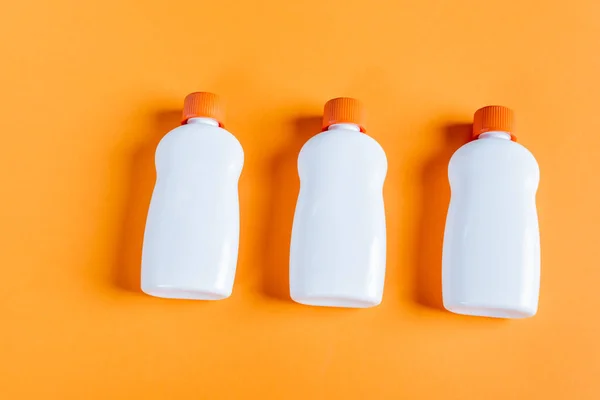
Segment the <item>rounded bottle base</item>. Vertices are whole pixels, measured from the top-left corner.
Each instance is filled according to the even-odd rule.
[[[191,288],[168,286],[152,285],[154,286],[142,286],[142,291],[148,295],[161,298],[176,299],[199,300],[219,300],[227,298],[231,295],[231,292],[220,291],[212,289],[206,290],[195,288]]]
[[[292,298],[295,302],[306,305],[315,306],[331,307],[352,308],[367,308],[376,306],[381,303],[381,299],[376,299],[368,297],[335,295],[304,295],[292,294]]]
[[[444,307],[449,311],[457,314],[495,318],[514,319],[518,319],[531,317],[535,315],[537,310],[534,308],[520,307],[498,306],[463,302],[459,303],[454,303],[450,304],[444,303]]]

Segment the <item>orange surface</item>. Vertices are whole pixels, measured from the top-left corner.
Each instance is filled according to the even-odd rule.
[[[105,0],[100,2],[36,0],[4,3],[0,17],[1,148],[0,165],[0,243],[3,287],[0,291],[0,399],[600,399],[600,243],[600,117],[599,2],[591,0],[553,1],[330,0],[278,1]],[[542,243],[542,281],[540,311],[533,320],[507,321],[458,316],[440,310],[440,269],[442,234],[449,193],[445,172],[450,154],[469,139],[472,112],[487,104],[503,104],[516,110],[518,140],[536,155],[542,171],[538,201]],[[388,227],[388,270],[383,304],[372,310],[313,309],[288,300],[287,265],[292,216],[298,189],[295,161],[301,145],[319,129],[324,101],[337,96],[359,97],[368,111],[367,131],[384,146],[390,163],[385,189]],[[219,302],[172,301],[147,297],[138,290],[143,227],[154,180],[152,157],[159,138],[178,124],[184,95],[195,90],[213,91],[227,101],[227,126],[245,146],[246,162],[240,184],[242,225],[238,273],[232,298]]]

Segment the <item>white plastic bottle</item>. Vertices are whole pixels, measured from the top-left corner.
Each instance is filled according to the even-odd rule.
[[[291,296],[294,301],[307,305],[364,308],[378,305],[382,301],[386,256],[386,232],[384,206],[382,190],[387,170],[387,160],[383,149],[376,141],[364,133],[362,108],[357,100],[348,98],[337,98],[326,103],[324,114],[324,131],[310,139],[301,150],[298,161],[298,167],[301,184],[293,225],[290,260],[290,282]]]
[[[540,251],[538,222],[535,199],[539,181],[539,167],[533,155],[524,147],[516,142],[513,133],[513,111],[502,106],[489,106],[476,111],[474,119],[474,135],[476,139],[458,149],[450,160],[448,173],[452,194],[445,229],[443,253],[443,301],[446,309],[459,314],[504,318],[521,318],[533,316],[537,312],[540,280]]]
[[[142,257],[142,290],[149,295],[166,298],[206,300],[220,300],[231,295],[238,255],[239,227],[238,181],[243,166],[244,156],[242,148],[238,140],[222,127],[222,106],[217,96],[210,93],[199,92],[188,95],[185,100],[182,125],[169,132],[160,142],[156,151],[156,162],[157,178],[147,218]]]

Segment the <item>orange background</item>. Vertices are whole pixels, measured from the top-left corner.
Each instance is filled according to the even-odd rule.
[[[162,0],[32,1],[4,3],[0,17],[0,97],[2,145],[0,149],[0,243],[3,287],[0,291],[0,399],[600,399],[599,295],[600,163],[600,3],[594,0],[550,1],[387,0],[221,1]],[[519,140],[537,156],[542,172],[538,199],[542,244],[542,281],[540,311],[534,319],[509,321],[457,316],[441,310],[440,267],[442,236],[449,191],[445,174],[449,155],[468,140],[468,124],[475,108],[492,103],[504,104],[517,110]],[[384,146],[390,163],[385,193],[388,228],[388,267],[383,305],[364,311],[297,306],[289,300],[287,275],[290,232],[298,185],[295,163],[301,144],[318,131],[323,102],[334,96],[359,97],[369,110],[368,132]],[[153,152],[160,137],[177,125],[184,95],[194,90],[216,91],[228,102],[227,126],[242,142],[247,157],[240,183],[242,225],[238,272],[232,297],[219,303],[154,299],[139,292],[140,256],[145,218],[154,181]]]

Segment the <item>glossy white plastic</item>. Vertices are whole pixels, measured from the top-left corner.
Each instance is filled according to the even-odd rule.
[[[382,190],[387,170],[387,159],[381,146],[372,138],[361,132],[357,124],[333,124],[325,131],[311,138],[301,150],[298,161],[298,168],[301,184],[293,225],[290,260],[290,284],[291,296],[294,301],[308,305],[363,308],[378,305],[382,299],[386,260],[386,232],[384,204]]]
[[[142,290],[149,295],[168,298],[207,300],[216,300],[228,297],[232,291],[237,261],[239,236],[239,216],[238,183],[244,160],[243,150],[238,140],[211,118],[190,118],[187,123],[172,130],[161,141],[156,151],[156,162],[157,178],[147,219],[142,256]]]
[[[539,167],[533,155],[523,146],[510,140],[510,135],[505,132],[494,131],[481,134],[479,138],[461,147],[450,160],[448,172],[452,194],[445,228],[443,254],[443,306],[450,311],[461,314],[505,318],[520,318],[532,316],[537,312],[540,280],[540,247],[538,221],[535,199],[539,181]]]

